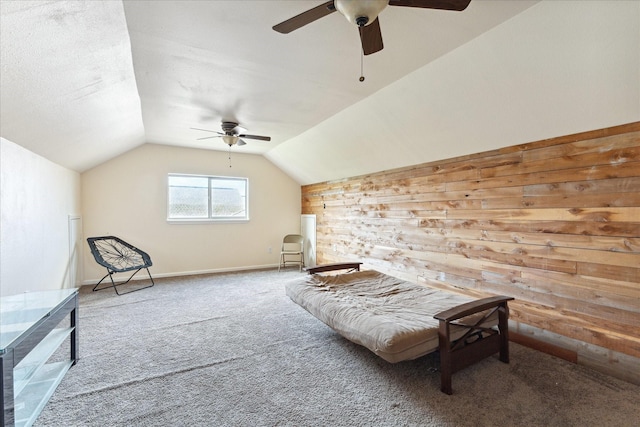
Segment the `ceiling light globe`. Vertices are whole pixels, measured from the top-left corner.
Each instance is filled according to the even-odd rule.
[[[235,145],[238,141],[238,137],[233,135],[223,135],[222,138],[224,143],[225,143],[230,146]]]
[[[364,22],[364,25],[368,25],[374,21],[382,10],[387,6],[389,0],[334,0],[334,4],[337,10],[342,14],[353,24],[359,26]],[[366,18],[366,22],[363,18]]]

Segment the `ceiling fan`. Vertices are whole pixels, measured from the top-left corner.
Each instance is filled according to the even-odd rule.
[[[363,51],[365,55],[373,54],[383,49],[382,38],[378,16],[387,5],[420,8],[424,8],[460,11],[465,10],[471,0],[331,0],[280,23],[272,27],[275,31],[285,34],[289,33],[338,10],[342,14],[353,24],[358,27]]]
[[[269,141],[272,139],[267,136],[252,135],[241,133],[246,130],[239,126],[238,123],[229,121],[223,121],[221,124],[222,132],[205,129],[195,128],[190,129],[215,133],[218,135],[199,138],[196,140],[202,140],[216,138],[222,138],[223,142],[230,147],[234,145],[242,146],[247,144],[242,138],[263,141]]]

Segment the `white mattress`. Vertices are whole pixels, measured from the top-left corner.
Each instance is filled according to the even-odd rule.
[[[291,299],[334,330],[351,341],[364,346],[379,356],[391,363],[414,359],[438,349],[438,330],[439,322],[432,317],[440,312],[474,300],[473,298],[407,282],[376,271],[362,271],[332,276],[310,275],[285,284],[286,293]],[[454,326],[451,333],[456,338],[462,335],[464,331],[456,331]],[[488,324],[496,324],[495,317]]]

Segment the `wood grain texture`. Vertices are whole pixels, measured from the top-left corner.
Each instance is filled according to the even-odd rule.
[[[302,186],[302,213],[317,215],[317,262],[362,261],[365,265],[405,279],[479,297],[496,293],[516,297],[510,305],[514,321],[593,346],[640,358],[640,122],[523,144],[471,155],[335,181]]]

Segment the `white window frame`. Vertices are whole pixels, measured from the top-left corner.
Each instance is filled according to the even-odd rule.
[[[171,223],[177,223],[230,222],[249,222],[249,179],[245,177],[237,177],[210,175],[200,175],[176,173],[169,173],[167,177],[167,221]],[[171,189],[170,182],[172,177],[183,178],[204,178],[208,179],[207,193],[208,197],[207,204],[208,212],[207,217],[172,217],[170,209],[171,205]],[[212,209],[212,180],[225,180],[237,182],[239,181],[244,182],[245,192],[244,200],[245,210],[244,208],[245,215],[241,216],[213,216]]]

